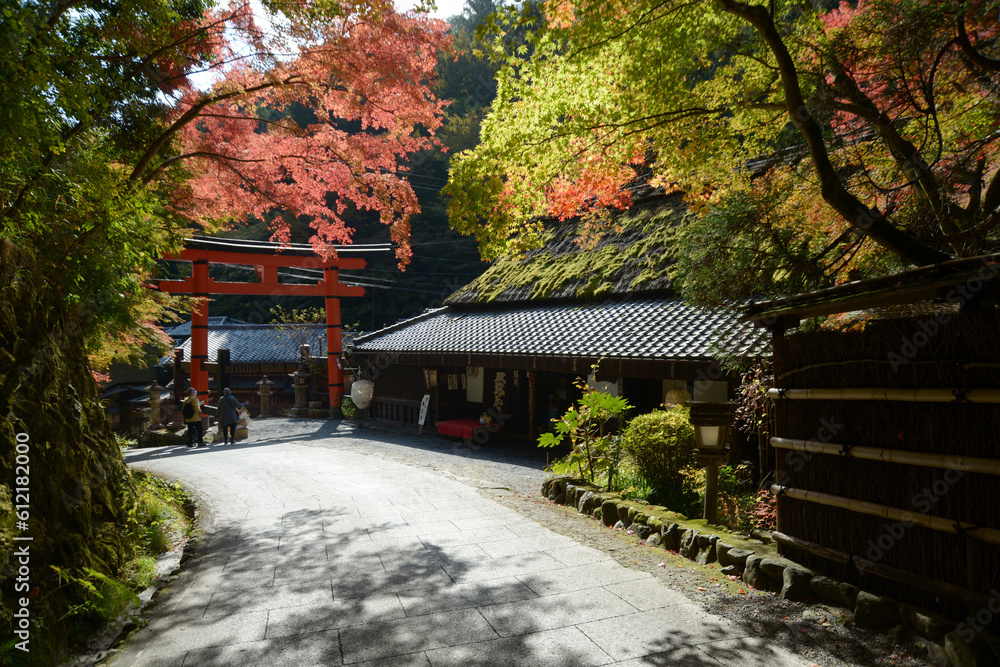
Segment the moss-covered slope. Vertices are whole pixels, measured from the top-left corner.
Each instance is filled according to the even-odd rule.
[[[12,244],[0,239],[0,592],[0,623],[12,630],[12,615],[22,609],[21,598],[28,600],[30,652],[20,651],[7,644],[6,633],[0,633],[0,664],[54,665],[66,651],[68,638],[67,611],[82,602],[79,588],[59,578],[51,566],[78,573],[84,566],[112,576],[117,573],[126,554],[126,513],[121,492],[130,485],[123,458],[111,432],[88,367],[80,331],[33,268],[32,257]],[[28,557],[14,554],[27,548]]]
[[[620,233],[609,231],[592,247],[581,247],[577,224],[570,222],[551,226],[544,236],[544,246],[521,257],[504,257],[499,259],[481,276],[449,297],[448,304],[462,304],[517,301],[554,298],[582,298],[597,299],[631,292],[670,289],[668,270],[672,262],[671,238],[677,225],[689,213],[680,195],[650,197],[615,217],[611,225],[621,227]]]

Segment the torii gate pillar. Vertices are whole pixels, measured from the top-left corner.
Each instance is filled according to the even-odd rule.
[[[207,258],[193,259],[192,274],[192,295],[196,300],[192,312],[191,335],[191,369],[189,377],[190,386],[197,388],[199,400],[206,401],[209,396],[209,375],[206,366],[208,362],[208,343],[207,339],[208,329],[209,304],[208,299],[209,262]]]
[[[342,365],[342,328],[340,306],[340,300],[338,295],[339,279],[339,271],[337,267],[325,267],[324,274],[324,280],[326,288],[325,303],[325,309],[327,333],[326,337],[328,364],[328,376],[330,403],[330,417],[340,417],[341,399],[344,392],[344,387]]]

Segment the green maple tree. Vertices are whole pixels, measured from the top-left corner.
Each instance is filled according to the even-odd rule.
[[[529,50],[506,50],[498,39],[494,56],[502,61],[496,102],[484,122],[480,145],[454,160],[449,185],[451,219],[455,228],[477,236],[484,258],[537,246],[546,220],[580,217],[601,229],[603,212],[629,206],[637,181],[684,192],[692,209],[706,217],[679,239],[679,257],[694,256],[681,277],[747,267],[760,275],[734,289],[710,292],[703,300],[793,290],[996,249],[1000,219],[1000,95],[999,2],[982,0],[972,2],[871,0],[853,7],[802,1],[737,2],[733,0],[608,2],[585,0],[546,4],[544,20],[535,24]],[[533,18],[511,14],[493,27],[498,35]]]

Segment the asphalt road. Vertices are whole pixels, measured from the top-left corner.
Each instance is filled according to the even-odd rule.
[[[358,431],[337,422],[277,419],[253,423],[249,441],[195,450],[178,447],[135,450],[126,454],[129,464],[182,481],[198,500],[202,534],[193,546],[194,555],[151,611],[150,625],[136,632],[109,660],[110,665],[431,665],[574,666],[595,665],[809,665],[747,627],[716,616],[646,572],[623,567],[605,552],[550,530],[490,497],[483,489],[537,490],[543,477],[544,451],[505,448],[501,457],[496,443],[468,446],[435,438]]]

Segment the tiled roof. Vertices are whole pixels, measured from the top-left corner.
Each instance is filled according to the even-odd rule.
[[[274,325],[259,325],[243,324],[216,326],[208,325],[208,352],[209,362],[216,362],[218,349],[229,348],[231,363],[296,363],[299,359],[298,342],[291,334],[282,331]],[[325,356],[326,351],[325,332],[325,325],[315,325],[309,341],[312,356]],[[191,360],[191,338],[180,346],[184,351],[184,360]]]
[[[592,303],[545,303],[471,310],[454,306],[438,309],[380,331],[358,337],[353,344],[356,352],[443,353],[502,355],[605,357],[612,358],[690,360],[707,360],[715,357],[714,348],[719,345],[732,352],[749,354],[759,350],[762,333],[739,321],[730,311],[707,311],[689,306],[680,300],[664,298]]]
[[[211,327],[241,325],[255,326],[250,323],[234,318],[227,316],[220,316],[216,317],[210,316],[207,324]],[[190,337],[191,333],[191,321],[188,321],[171,328],[165,329],[165,332],[172,337],[176,338],[183,337]]]

